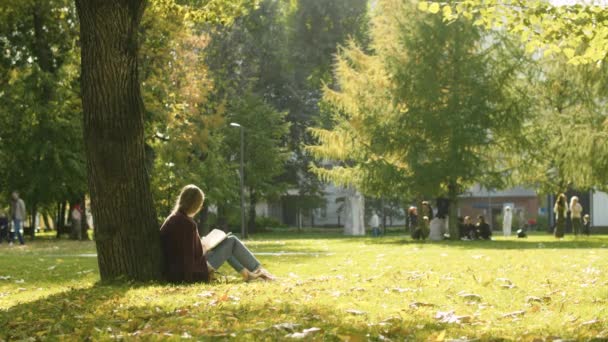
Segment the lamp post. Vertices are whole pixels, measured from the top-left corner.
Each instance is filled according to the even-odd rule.
[[[240,199],[241,205],[240,203],[241,209],[241,235],[242,239],[247,238],[247,233],[245,225],[245,209],[244,186],[244,127],[238,123],[233,122],[229,125],[233,127],[238,127],[240,130]]]

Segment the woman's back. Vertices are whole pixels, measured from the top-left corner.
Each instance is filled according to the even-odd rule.
[[[208,281],[208,271],[205,258],[204,259],[202,245],[194,221],[181,212],[177,212],[169,217],[167,219],[161,227],[160,234],[163,253],[165,261],[164,273],[168,280],[174,282],[183,282]]]

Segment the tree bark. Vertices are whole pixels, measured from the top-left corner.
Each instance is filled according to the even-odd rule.
[[[450,238],[452,240],[460,240],[460,233],[458,227],[457,211],[458,209],[458,191],[456,182],[450,179],[448,186],[448,192],[449,206],[448,211],[449,223],[448,221]]]
[[[81,48],[81,83],[84,118],[84,135],[87,164],[88,185],[90,190],[92,211],[95,222],[99,270],[102,280],[120,278],[144,281],[160,278],[161,262],[159,228],[151,195],[148,171],[146,167],[143,114],[144,109],[138,76],[138,44],[137,33],[146,4],[146,0],[75,0],[80,22]]]

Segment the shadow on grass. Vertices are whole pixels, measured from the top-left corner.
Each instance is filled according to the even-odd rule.
[[[277,301],[255,302],[242,304],[236,299],[222,295],[227,289],[205,284],[179,286],[156,284],[132,285],[118,285],[98,284],[89,288],[67,291],[36,301],[17,305],[0,314],[0,340],[4,341],[33,339],[82,340],[107,340],[111,339],[132,340],[177,340],[185,338],[202,338],[206,340],[288,340],[287,334],[301,332],[305,329],[316,328],[321,330],[311,333],[308,339],[336,341],[343,340],[379,341],[388,339],[401,340],[420,340],[432,338],[447,329],[448,336],[464,336],[463,326],[436,323],[428,313],[418,313],[410,310],[381,322],[372,322],[365,313],[350,314],[317,302],[295,303]],[[254,285],[256,291],[281,290],[280,285],[268,284],[269,289],[265,286]],[[209,298],[201,298],[200,291],[218,293]],[[501,340],[495,336],[475,336],[487,340]]]

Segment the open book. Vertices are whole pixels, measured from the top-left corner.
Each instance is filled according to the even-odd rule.
[[[232,234],[230,232],[227,234],[221,230],[217,229],[213,229],[210,233],[203,237],[201,240],[203,246],[203,250],[205,254],[214,248]]]

